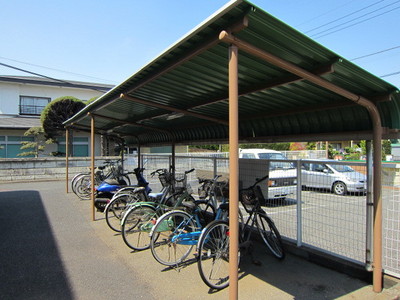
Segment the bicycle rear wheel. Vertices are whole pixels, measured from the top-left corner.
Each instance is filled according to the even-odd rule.
[[[262,214],[257,214],[257,228],[260,235],[265,244],[275,257],[281,260],[285,258],[285,254],[282,241],[281,236],[273,221],[266,215]]]
[[[122,235],[124,241],[129,248],[136,250],[143,250],[148,249],[150,245],[149,232],[153,226],[153,222],[157,217],[156,209],[150,205],[142,205],[138,204],[138,206],[135,206],[126,213],[123,218],[121,227]]]
[[[90,175],[83,175],[77,179],[75,186],[75,193],[80,199],[84,200],[88,200],[90,199],[91,187],[91,179]]]
[[[75,175],[71,181],[71,188],[74,194],[75,193],[76,195],[76,183],[79,179],[82,176],[87,175],[91,175],[88,173],[79,173]]]
[[[198,244],[198,267],[199,273],[204,283],[212,289],[223,289],[229,285],[229,224],[225,221],[216,220],[210,223],[203,232]]]
[[[152,230],[150,246],[153,257],[161,264],[169,266],[177,265],[185,260],[192,250],[193,246],[197,244],[198,237],[200,232],[195,233],[198,230],[192,217],[188,213],[181,211],[171,211],[161,216],[157,221],[157,223]]]
[[[129,194],[121,194],[111,200],[111,201],[107,206],[105,210],[105,216],[107,225],[114,231],[119,232],[121,232],[121,221],[123,216],[126,211],[127,207],[127,204],[132,202],[133,198],[133,196]]]

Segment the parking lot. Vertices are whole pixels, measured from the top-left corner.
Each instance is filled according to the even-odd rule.
[[[61,181],[14,183],[0,184],[0,200],[2,207],[0,214],[0,225],[2,229],[0,248],[0,262],[2,266],[0,273],[0,293],[3,299],[109,299],[117,297],[121,299],[141,298],[146,299],[228,299],[228,290],[210,291],[200,279],[194,262],[177,269],[166,268],[156,263],[148,251],[132,252],[124,245],[120,236],[110,231],[104,221],[102,214],[96,213],[97,221],[91,221],[90,202],[80,201],[74,194],[65,194],[65,183]],[[279,262],[267,253],[263,253],[257,246],[254,255],[263,264],[259,266],[253,265],[248,257],[244,257],[240,266],[239,299],[265,299],[266,295],[272,299],[391,299],[400,294],[398,286],[389,288],[390,282],[384,292],[378,295],[373,292],[370,284],[337,272],[316,265],[296,256],[289,254],[283,262]]]

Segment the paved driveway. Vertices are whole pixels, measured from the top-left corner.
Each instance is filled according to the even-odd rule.
[[[124,244],[121,237],[108,229],[102,214],[96,213],[97,221],[91,221],[90,201],[81,201],[72,194],[65,194],[65,182],[59,181],[43,182],[11,183],[0,184],[0,299],[141,299],[228,299],[228,289],[218,292],[210,291],[203,283],[198,274],[196,264],[190,264],[179,269],[170,269],[156,263],[149,251],[131,252]],[[258,247],[255,252],[255,258],[262,262],[261,266],[252,265],[248,256],[241,261],[239,288],[239,299],[394,299],[400,288],[391,288],[378,295],[372,292],[371,285],[343,274],[321,267],[289,254],[283,262],[279,262],[269,254],[263,253]]]

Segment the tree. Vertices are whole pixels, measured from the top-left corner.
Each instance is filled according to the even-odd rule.
[[[31,136],[34,138],[33,141],[23,141],[21,142],[22,146],[19,148],[22,150],[29,150],[24,152],[18,154],[18,156],[33,156],[37,158],[44,150],[45,148],[45,144],[50,144],[54,142],[52,139],[46,139],[44,133],[44,131],[42,127],[33,127],[29,129],[24,133],[24,136]]]
[[[290,143],[290,147],[289,149],[290,151],[294,151],[305,150],[306,148],[306,144],[304,143],[296,142],[292,142],[294,143]]]
[[[60,97],[54,100],[47,105],[42,112],[40,120],[41,120],[43,129],[45,134],[47,138],[54,138],[58,136],[63,136],[65,131],[64,127],[63,122],[67,120],[78,112],[85,107],[85,103],[77,98],[70,96],[63,96],[65,97]]]
[[[93,102],[99,98],[99,96],[96,96],[91,98],[85,102],[85,105],[88,105]]]

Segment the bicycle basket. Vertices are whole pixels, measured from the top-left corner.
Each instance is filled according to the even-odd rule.
[[[170,173],[165,170],[165,172],[164,172],[158,176],[161,183],[163,187],[165,187],[170,186],[172,182],[172,178],[171,173]]]
[[[182,189],[186,188],[187,177],[185,173],[177,173],[175,174],[174,183],[174,189],[177,190],[184,190]]]
[[[241,193],[240,198],[242,203],[245,207],[250,207],[255,205],[263,201],[264,199],[262,191],[260,187],[258,185],[251,189],[242,190]]]
[[[215,188],[214,190],[215,196],[219,198],[221,197],[225,198],[229,198],[229,186],[228,182],[224,181],[220,181],[215,184]]]
[[[211,183],[212,182],[208,181],[209,180],[205,181],[199,186],[198,190],[198,194],[200,199],[206,199],[209,194],[210,189],[212,184]]]

